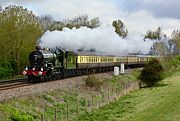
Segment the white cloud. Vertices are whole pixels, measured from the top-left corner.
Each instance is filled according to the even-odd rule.
[[[22,5],[31,9],[34,9],[35,13],[39,14],[37,15],[46,14],[50,14],[56,19],[61,19],[72,18],[81,14],[87,14],[90,18],[95,17],[100,17],[100,20],[104,21],[102,22],[104,23],[108,23],[112,21],[114,19],[118,17],[120,12],[118,7],[113,0],[107,0],[109,1],[101,0],[60,0],[44,0],[40,2],[40,0],[34,1],[36,0],[31,1],[29,0],[26,2],[21,1],[21,2],[17,0],[14,1],[10,0],[5,1],[2,3],[5,5],[11,4],[15,4]],[[13,2],[10,2],[11,1]]]
[[[138,31],[142,33],[144,33],[148,30],[150,29],[154,30],[158,28],[156,27],[162,27],[163,32],[170,36],[171,32],[175,29],[179,29],[180,27],[180,20],[173,18],[158,18],[152,15],[152,13],[150,13],[147,11],[143,10],[139,10],[139,11],[130,14],[125,17],[126,18],[125,22],[126,22],[128,28],[132,31]]]
[[[99,17],[101,22],[105,25],[110,24],[111,24],[113,20],[117,19],[121,19],[125,24],[130,32],[133,31],[138,31],[142,33],[144,33],[149,29],[156,29],[160,25],[169,36],[173,29],[176,29],[180,28],[180,20],[167,14],[166,17],[161,17],[164,15],[159,15],[165,8],[169,8],[165,11],[172,11],[179,5],[180,1],[176,0],[167,1],[161,0],[151,1],[153,0],[118,0],[120,1],[112,0],[42,0],[25,0],[27,1],[19,0],[3,0],[5,1],[0,1],[0,2],[3,6],[13,4],[22,5],[32,10],[39,15],[45,14],[49,14],[53,16],[56,20],[60,20],[68,18],[72,18],[81,14],[87,14],[90,18],[95,17]],[[175,10],[174,13],[177,13]],[[126,8],[122,7],[126,6]],[[162,13],[165,14],[165,12]]]

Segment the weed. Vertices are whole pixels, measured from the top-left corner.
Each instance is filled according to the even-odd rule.
[[[31,116],[27,114],[22,114],[17,111],[13,113],[10,118],[12,121],[34,121],[34,118]]]
[[[104,83],[104,80],[101,78],[99,78],[93,75],[88,75],[88,77],[83,79],[85,80],[85,85],[91,87],[91,88],[94,87],[95,89],[100,90]]]

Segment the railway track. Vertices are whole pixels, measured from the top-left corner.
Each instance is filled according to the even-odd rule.
[[[1,80],[0,83],[0,92],[2,90],[6,90],[16,88],[27,86],[34,85],[32,84],[46,83],[44,82],[32,83],[28,83],[27,78],[19,78],[19,79],[5,80]],[[125,73],[129,73],[131,71],[135,69],[125,69]],[[105,72],[108,73],[114,73],[111,71],[109,72]],[[67,77],[70,78],[74,78],[72,77]],[[86,75],[82,75],[80,76],[84,76]],[[55,81],[57,80],[53,80],[51,81]],[[64,79],[59,79],[62,80]],[[139,69],[141,69],[140,67]],[[48,80],[47,82],[49,82]]]
[[[2,90],[6,90],[16,88],[30,85],[33,85],[27,82],[27,78],[20,78],[18,79],[8,80],[4,80],[0,81],[0,92]]]

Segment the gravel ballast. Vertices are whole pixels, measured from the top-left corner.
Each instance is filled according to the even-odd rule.
[[[77,77],[64,79],[50,82],[43,83],[33,84],[29,86],[22,87],[16,88],[5,90],[0,91],[0,100],[1,102],[12,98],[15,98],[27,95],[34,94],[42,92],[51,91],[64,88],[77,87],[75,86],[81,85],[85,83],[83,80],[86,76],[80,76],[82,77]],[[112,76],[112,72],[110,73],[108,73],[96,74],[96,76],[108,77]]]

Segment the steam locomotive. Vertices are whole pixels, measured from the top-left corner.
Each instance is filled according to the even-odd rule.
[[[152,58],[154,57],[152,56],[122,56],[106,55],[101,53],[93,52],[88,52],[76,51],[78,52],[69,51],[59,48],[52,50],[45,49],[41,49],[37,47],[36,50],[31,53],[30,52],[29,58],[30,66],[26,66],[23,71],[23,75],[28,77],[28,81],[31,82],[42,81],[55,80],[68,77],[72,77],[75,76],[88,74],[93,73],[100,73],[104,72],[111,71],[113,70],[114,66],[120,66],[122,62],[123,64],[124,62],[125,67],[138,67],[142,66]]]

